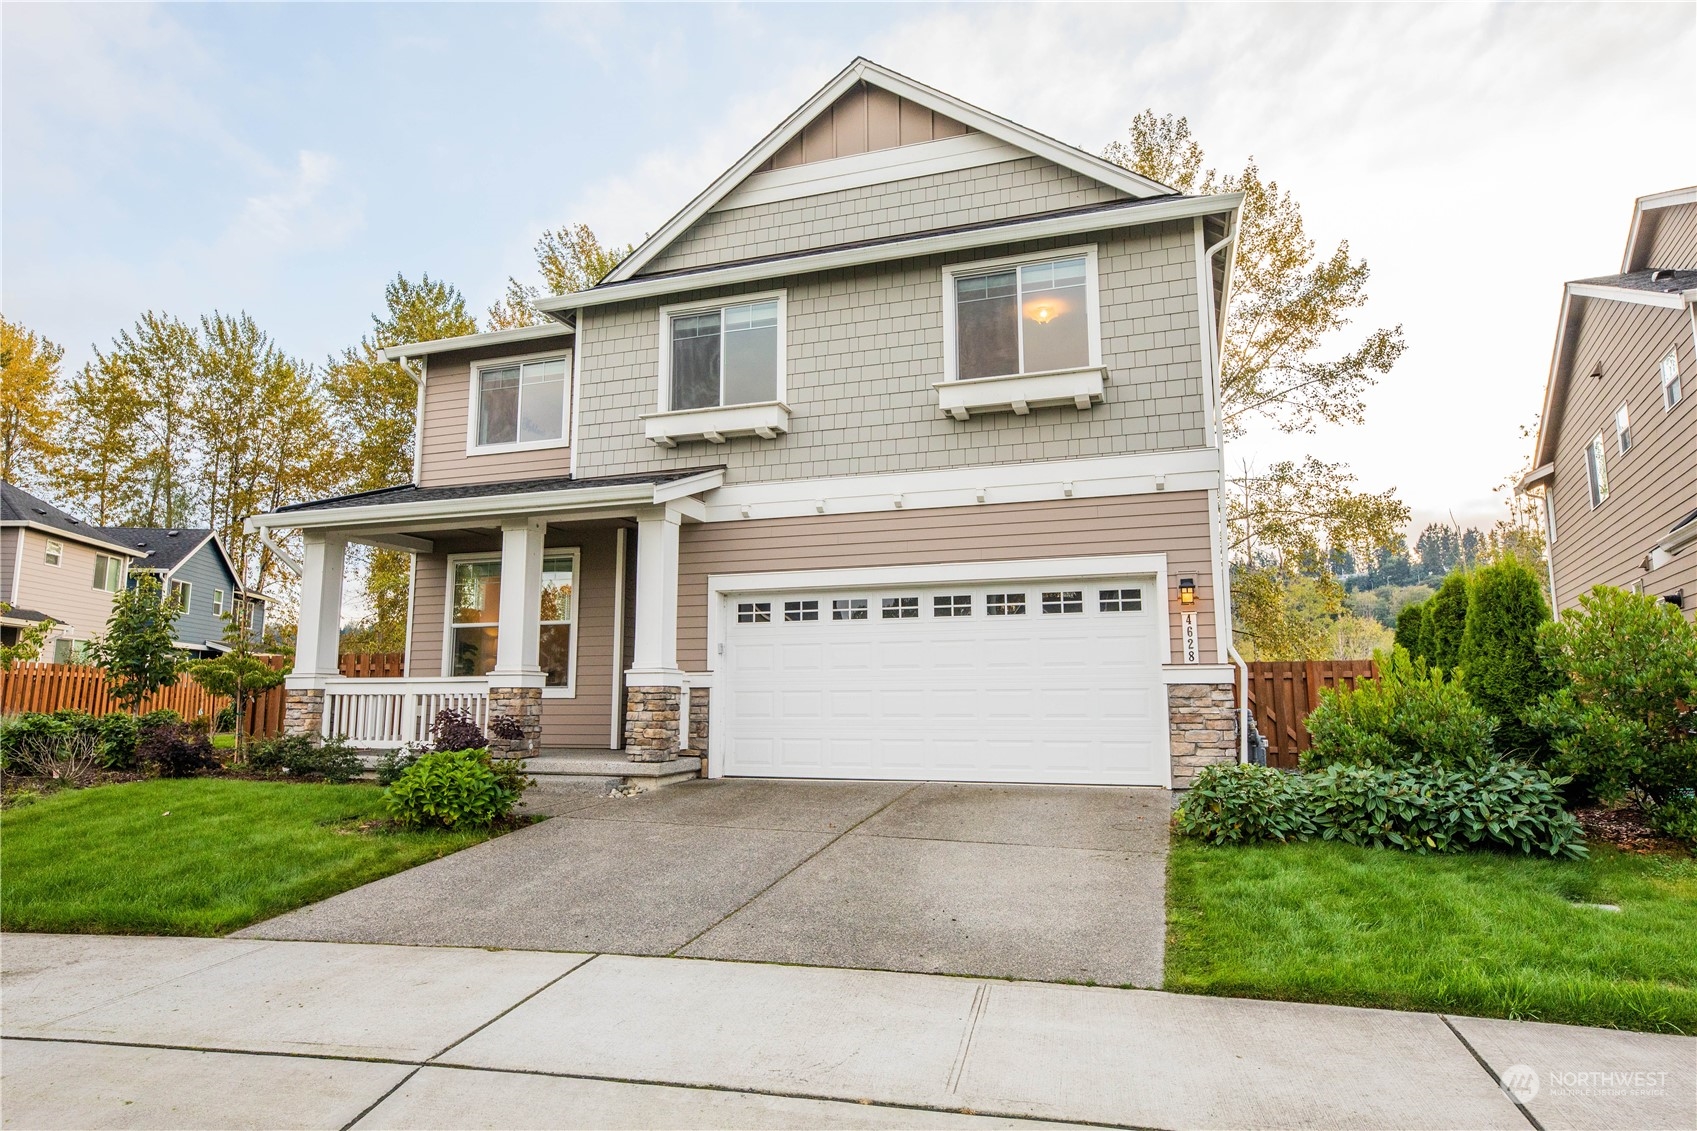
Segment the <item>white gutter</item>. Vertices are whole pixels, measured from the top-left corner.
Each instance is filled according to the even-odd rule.
[[[385,348],[380,354],[385,360],[394,361],[434,354],[491,346],[519,343],[574,334],[575,328],[557,320],[534,325],[433,340],[419,343],[407,343]]]
[[[1153,201],[1121,209],[1045,217],[991,227],[914,237],[866,246],[837,249],[658,278],[640,278],[540,300],[536,305],[539,311],[548,312],[599,306],[697,289],[928,255],[1037,238],[1142,226],[1176,219],[1233,211],[1241,205],[1242,193]]]

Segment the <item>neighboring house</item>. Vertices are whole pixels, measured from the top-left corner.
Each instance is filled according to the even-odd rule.
[[[1636,202],[1620,274],[1566,284],[1532,471],[1521,481],[1521,489],[1541,491],[1547,524],[1550,581],[1557,614],[1600,583],[1655,594],[1681,607],[1689,620],[1697,610],[1697,304],[1697,186],[1643,197]]]
[[[298,528],[304,539],[302,595],[286,725],[380,747],[414,739],[444,705],[518,719],[531,746],[621,748],[641,762],[704,754],[709,775],[1186,785],[1200,764],[1239,757],[1222,516],[1218,353],[1240,197],[1189,197],[870,63],[857,59],[591,290],[545,300],[546,324],[391,348],[420,383],[413,484],[293,506],[250,519],[250,529]],[[401,549],[414,555],[406,679],[361,681],[336,675],[341,590],[348,543]]]
[[[109,532],[82,521],[8,483],[0,482],[0,600],[12,607],[0,616],[0,643],[13,644],[21,630],[48,618],[56,622],[40,658],[49,662],[68,663],[81,659],[88,643],[102,634],[111,612],[113,595],[125,587],[131,562],[140,552],[115,540]]]
[[[202,659],[230,649],[224,642],[228,627],[226,616],[238,603],[244,606],[251,639],[258,639],[263,634],[265,599],[257,594],[243,592],[236,569],[219,539],[211,529],[178,529],[110,527],[103,532],[114,541],[135,551],[139,556],[130,569],[131,585],[143,574],[153,574],[181,610],[174,626],[178,646]]]

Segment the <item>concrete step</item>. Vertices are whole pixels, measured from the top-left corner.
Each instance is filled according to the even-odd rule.
[[[540,784],[548,780],[565,781],[576,779],[607,779],[621,787],[633,787],[645,790],[700,777],[701,758],[692,756],[683,756],[664,762],[634,762],[615,751],[603,750],[548,751],[524,761],[524,770]]]

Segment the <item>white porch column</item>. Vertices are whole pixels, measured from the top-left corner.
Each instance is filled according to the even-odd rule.
[[[342,591],[344,580],[347,542],[344,537],[307,531],[303,533],[304,546],[295,661],[293,672],[295,676],[320,678],[337,675]]]
[[[679,564],[679,513],[668,507],[659,507],[638,516],[634,647],[630,671],[626,675],[633,684],[675,684],[680,676],[677,657],[677,599]]]
[[[544,676],[538,660],[542,568],[546,523],[529,519],[521,519],[502,524],[501,577],[496,662],[489,675],[492,684],[507,686],[543,686]]]

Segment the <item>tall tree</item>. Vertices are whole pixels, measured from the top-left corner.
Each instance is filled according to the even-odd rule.
[[[631,244],[621,247],[604,245],[586,224],[567,224],[544,232],[535,245],[538,267],[547,294],[558,295],[584,290],[598,283],[635,249]],[[488,309],[488,323],[491,330],[533,325],[542,320],[534,304],[545,294],[542,289],[509,276],[504,298]]]
[[[153,574],[141,574],[133,586],[116,594],[104,635],[89,646],[97,664],[102,667],[113,694],[134,715],[146,698],[161,688],[174,685],[179,674],[179,654],[174,644],[174,624],[182,612],[176,602],[164,596],[159,580]]]
[[[1435,666],[1450,672],[1460,664],[1462,641],[1466,623],[1469,600],[1469,580],[1467,574],[1458,570],[1448,575],[1436,593],[1426,604],[1430,618],[1430,637],[1425,652],[1426,658]]]
[[[1521,561],[1509,556],[1474,573],[1469,589],[1469,601],[1459,654],[1464,686],[1475,702],[1498,719],[1496,748],[1510,754],[1536,757],[1544,751],[1541,734],[1524,719],[1543,696],[1555,690],[1558,682],[1538,653],[1538,629],[1551,618],[1535,571]]]
[[[127,385],[140,404],[135,423],[138,445],[132,472],[140,477],[140,512],[125,517],[139,526],[170,527],[186,525],[192,505],[193,467],[196,460],[194,437],[188,426],[197,338],[194,328],[178,319],[148,311],[131,330],[120,331],[109,354],[97,353],[96,364]]]
[[[130,384],[121,368],[104,359],[85,365],[71,380],[64,394],[59,446],[75,456],[59,458],[52,467],[52,488],[60,499],[98,525],[141,523],[145,514],[147,493],[139,467],[144,451],[141,423],[145,405],[137,389]]]
[[[0,316],[0,479],[25,488],[42,484],[51,461],[62,451],[55,436],[62,414],[58,403],[57,388],[64,349],[20,324]]]

